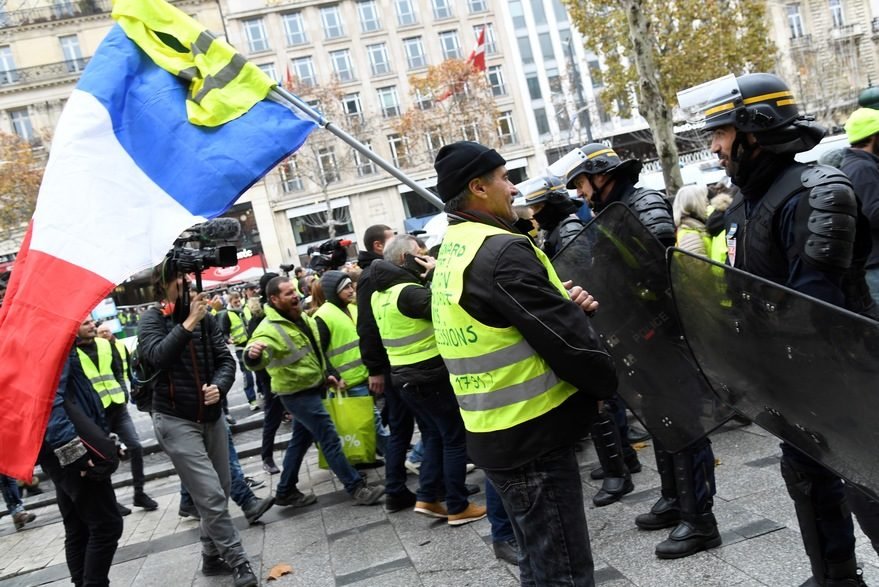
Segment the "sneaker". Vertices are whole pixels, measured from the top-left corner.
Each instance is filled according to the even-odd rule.
[[[263,461],[263,467],[264,471],[271,475],[274,475],[280,473],[280,470],[272,459],[268,459]]]
[[[485,518],[487,514],[487,510],[485,506],[480,506],[471,502],[465,510],[456,514],[448,514],[448,524],[452,526],[458,526],[466,524]]]
[[[471,463],[467,463],[466,466],[466,474],[468,474],[474,471],[476,468],[475,464]]]
[[[232,414],[226,414],[225,417],[226,422],[231,426],[233,426],[237,424],[237,422],[235,418],[230,415]]]
[[[131,514],[131,510],[125,506],[122,505],[117,502],[117,509],[120,515],[124,517],[125,516],[129,516],[127,515]]]
[[[445,506],[440,502],[430,502],[416,501],[413,511],[430,517],[444,519],[448,518],[448,513]]]
[[[249,563],[250,562],[244,562],[233,569],[233,583],[234,587],[258,587],[258,581]]]
[[[515,538],[494,542],[492,543],[493,549],[496,558],[514,566],[518,566],[518,547]]]
[[[249,524],[251,525],[255,524],[264,513],[270,509],[275,502],[275,498],[271,496],[264,499],[256,499],[242,509]]]
[[[374,505],[381,499],[385,489],[383,485],[378,485],[370,486],[364,482],[359,485],[352,495],[352,497],[357,505]]]
[[[417,476],[420,474],[420,470],[421,462],[414,462],[407,459],[404,464],[405,468],[412,474]]]
[[[245,483],[252,489],[257,489],[263,487],[265,484],[265,482],[261,480],[257,480],[251,477],[244,477]]]
[[[22,511],[13,515],[13,520],[16,531],[23,529],[27,524],[33,522],[37,516],[34,514],[26,511]]]
[[[403,492],[395,494],[386,494],[385,501],[385,510],[389,513],[394,513],[412,508],[416,503],[417,499],[415,494],[407,489],[405,488]]]
[[[181,503],[178,510],[178,515],[185,518],[187,517],[191,517],[196,520],[200,520],[200,515],[194,503],[185,504]]]
[[[292,491],[286,494],[276,494],[274,501],[275,505],[287,507],[287,506],[296,508],[303,507],[316,503],[317,498],[313,493],[305,494],[294,488]]]
[[[233,570],[220,555],[209,555],[202,553],[202,575],[207,576],[231,575]]]
[[[146,493],[142,491],[136,491],[133,498],[133,505],[142,508],[147,511],[153,511],[158,509],[158,505],[156,501],[149,497]]]
[[[249,402],[250,411],[256,411],[260,409],[260,407],[257,401],[255,400]]]

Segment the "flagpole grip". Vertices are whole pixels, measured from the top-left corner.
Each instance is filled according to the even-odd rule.
[[[332,133],[394,177],[410,188],[417,194],[429,202],[442,209],[444,204],[437,196],[421,186],[395,166],[370,149],[356,138],[344,130],[334,125],[321,114],[296,95],[277,85],[272,91],[269,97],[274,93],[278,101],[286,103],[301,111],[316,122],[322,128]]]

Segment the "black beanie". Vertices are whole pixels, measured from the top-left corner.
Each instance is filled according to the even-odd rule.
[[[259,290],[261,295],[265,296],[266,287],[269,281],[274,278],[280,276],[276,273],[268,272],[261,276],[259,283]]]
[[[506,160],[494,150],[475,142],[465,141],[460,141],[442,147],[438,152],[434,165],[437,175],[436,189],[442,202],[447,202],[464,191],[470,181],[506,164]]]

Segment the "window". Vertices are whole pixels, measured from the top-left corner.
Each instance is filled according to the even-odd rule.
[[[433,107],[434,99],[431,93],[423,93],[416,89],[415,92],[415,103],[417,108],[421,110],[428,110]]]
[[[425,137],[425,143],[427,151],[430,155],[431,158],[435,158],[438,151],[445,143],[442,133],[442,129],[437,127],[429,130]]]
[[[371,70],[373,76],[386,74],[390,72],[390,67],[386,45],[382,43],[367,46],[367,52]]]
[[[555,59],[554,49],[550,35],[547,31],[546,33],[540,33],[538,36],[541,51],[544,61],[554,61]]]
[[[311,243],[323,242],[329,239],[329,231],[326,221],[326,211],[308,214],[289,219],[293,231],[294,239],[297,245],[303,245]],[[354,233],[350,218],[349,205],[339,206],[332,205],[333,213],[332,217],[335,221],[337,238],[341,235]]]
[[[286,192],[300,191],[303,190],[303,183],[294,157],[290,157],[279,166],[282,189]]]
[[[506,95],[505,85],[501,66],[499,65],[489,66],[487,70],[487,75],[489,83],[490,84],[493,96],[502,96]]]
[[[535,74],[529,74],[526,78],[526,82],[529,92],[530,98],[533,100],[538,100],[542,99],[542,94],[541,90],[538,76]]]
[[[400,168],[409,166],[408,141],[399,134],[392,134],[387,136],[389,146],[391,154],[392,160],[395,166]]]
[[[412,37],[410,38],[403,39],[403,46],[407,61],[407,66],[409,70],[425,67],[426,63],[421,37]]]
[[[534,20],[536,25],[543,25],[547,24],[546,14],[544,10],[543,4],[543,0],[531,0],[531,4]]]
[[[77,72],[82,70],[85,65],[82,55],[77,35],[61,36],[59,39],[66,66],[68,72]]]
[[[311,57],[303,57],[301,58],[292,59],[293,71],[296,78],[298,87],[312,87],[316,82],[312,59]]]
[[[787,10],[787,17],[790,30],[790,38],[794,39],[802,37],[805,33],[802,18],[800,12],[800,4],[788,4],[786,8]]]
[[[362,120],[363,116],[362,108],[359,93],[352,93],[344,96],[342,100],[345,114],[351,118]]]
[[[282,19],[284,27],[287,45],[291,46],[308,43],[308,38],[306,34],[302,16],[298,11],[294,13],[287,13],[282,15]]]
[[[603,80],[599,62],[593,59],[588,61],[587,63],[593,89],[594,88],[599,88],[603,87]]]
[[[27,108],[20,108],[22,109],[10,110],[9,112],[14,133],[23,139],[29,141],[35,138],[35,136]]]
[[[54,0],[53,5],[53,13],[56,18],[72,17],[75,16],[75,3],[71,0]]]
[[[404,210],[407,218],[418,217],[433,215],[442,210],[422,197],[410,191],[401,194]]]
[[[480,142],[479,136],[479,128],[477,123],[469,123],[461,126],[461,134],[464,140],[476,142]]]
[[[572,120],[563,101],[556,103],[554,102],[556,113],[556,119],[560,132],[568,131],[571,127]]]
[[[439,33],[439,37],[443,56],[444,59],[455,59],[461,57],[460,47],[456,31],[447,31]]]
[[[468,7],[471,14],[479,13],[487,11],[486,0],[468,0]]]
[[[344,36],[344,31],[338,5],[320,8],[321,20],[325,39],[334,39]]]
[[[318,150],[318,161],[319,173],[325,184],[330,184],[339,181],[339,173],[333,147],[323,147]]]
[[[538,133],[542,135],[549,133],[549,125],[547,117],[545,108],[534,108],[534,114],[537,127]]]
[[[526,22],[522,5],[521,0],[512,0],[508,5],[514,26],[517,29],[526,27]]]
[[[412,0],[396,0],[395,4],[398,26],[405,26],[417,24],[417,19]]]
[[[485,44],[485,49],[486,55],[495,55],[497,52],[497,46],[496,37],[493,25],[494,24],[488,23],[484,26],[486,27]],[[478,25],[473,27],[475,39],[477,39],[484,25]]]
[[[268,63],[266,64],[259,64],[256,66],[271,79],[279,83],[284,81],[277,77],[277,75],[274,63]]]
[[[564,6],[560,0],[552,0],[553,11],[555,15],[556,19],[559,23],[567,23],[569,20],[568,14]]]
[[[501,116],[497,119],[497,130],[499,138],[502,144],[507,145],[511,145],[517,142],[512,113],[511,111],[501,112]]]
[[[529,39],[526,35],[521,37],[517,37],[517,41],[521,58],[523,64],[534,64],[534,59],[533,54]]]
[[[18,81],[18,75],[12,54],[11,47],[7,45],[8,46],[0,46],[0,85],[9,84],[14,83]]]
[[[361,32],[365,33],[377,31],[381,29],[381,25],[375,1],[373,0],[360,0],[357,4],[360,22],[360,26]]]
[[[270,49],[262,17],[255,19],[248,19],[243,21],[245,32],[247,39],[249,52],[256,53],[269,50]]]
[[[451,4],[450,0],[432,0],[434,19],[438,20],[450,18],[453,16]]]
[[[330,52],[330,57],[335,75],[340,82],[349,82],[355,79],[350,56],[350,51],[346,49]]]
[[[834,28],[839,28],[844,26],[844,16],[842,2],[841,0],[829,0],[829,4],[832,21]]]
[[[400,115],[400,108],[396,88],[393,86],[378,88],[377,92],[382,113],[384,118],[392,118]]]
[[[376,167],[372,160],[358,151],[353,149],[353,156],[358,177],[363,177],[377,173]],[[371,143],[368,141],[363,141],[364,145],[372,151]]]

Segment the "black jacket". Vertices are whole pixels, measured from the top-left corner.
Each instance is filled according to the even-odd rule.
[[[174,324],[171,317],[164,316],[158,308],[151,308],[142,315],[139,326],[138,345],[146,362],[154,367],[163,371],[156,381],[153,396],[153,411],[197,422],[214,422],[222,415],[221,402],[208,406],[204,405],[202,384],[216,384],[224,398],[234,380],[236,367],[234,359],[226,346],[224,338],[213,316],[207,314],[192,333],[179,324]],[[201,332],[204,328],[207,334],[207,342],[203,344]]]
[[[879,266],[879,157],[860,149],[846,148],[840,168],[851,179],[854,190],[861,202],[862,212],[869,221],[872,246],[871,252],[864,266],[869,269]]]
[[[585,313],[568,299],[562,296],[549,281],[547,272],[528,240],[510,235],[496,235],[486,239],[465,273],[461,306],[473,317],[486,325],[499,328],[513,326],[519,331],[531,347],[546,361],[557,376],[579,389],[561,405],[539,417],[509,429],[488,433],[468,433],[468,453],[479,466],[490,469],[510,469],[519,467],[553,450],[573,443],[587,434],[597,411],[597,401],[612,396],[617,387],[617,376],[612,358],[605,350]],[[495,219],[466,215],[467,219],[479,220],[510,231],[510,227]],[[450,215],[451,223],[463,221]]]
[[[387,372],[389,365],[386,352],[381,342],[381,338],[373,314],[371,306],[371,297],[375,289],[371,276],[373,262],[383,258],[379,255],[369,251],[361,251],[358,258],[358,264],[363,269],[357,284],[357,305],[358,311],[357,330],[360,341],[361,358],[370,375],[379,375]]]
[[[431,309],[431,290],[422,284],[419,277],[406,269],[383,260],[377,260],[371,267],[375,291],[385,291],[395,285],[402,283],[414,283],[418,287],[406,287],[399,295],[397,307],[402,314],[410,318],[432,320]],[[393,385],[398,388],[407,384],[418,385],[441,384],[448,385],[449,375],[441,356],[437,356],[411,365],[391,367],[391,376]]]

